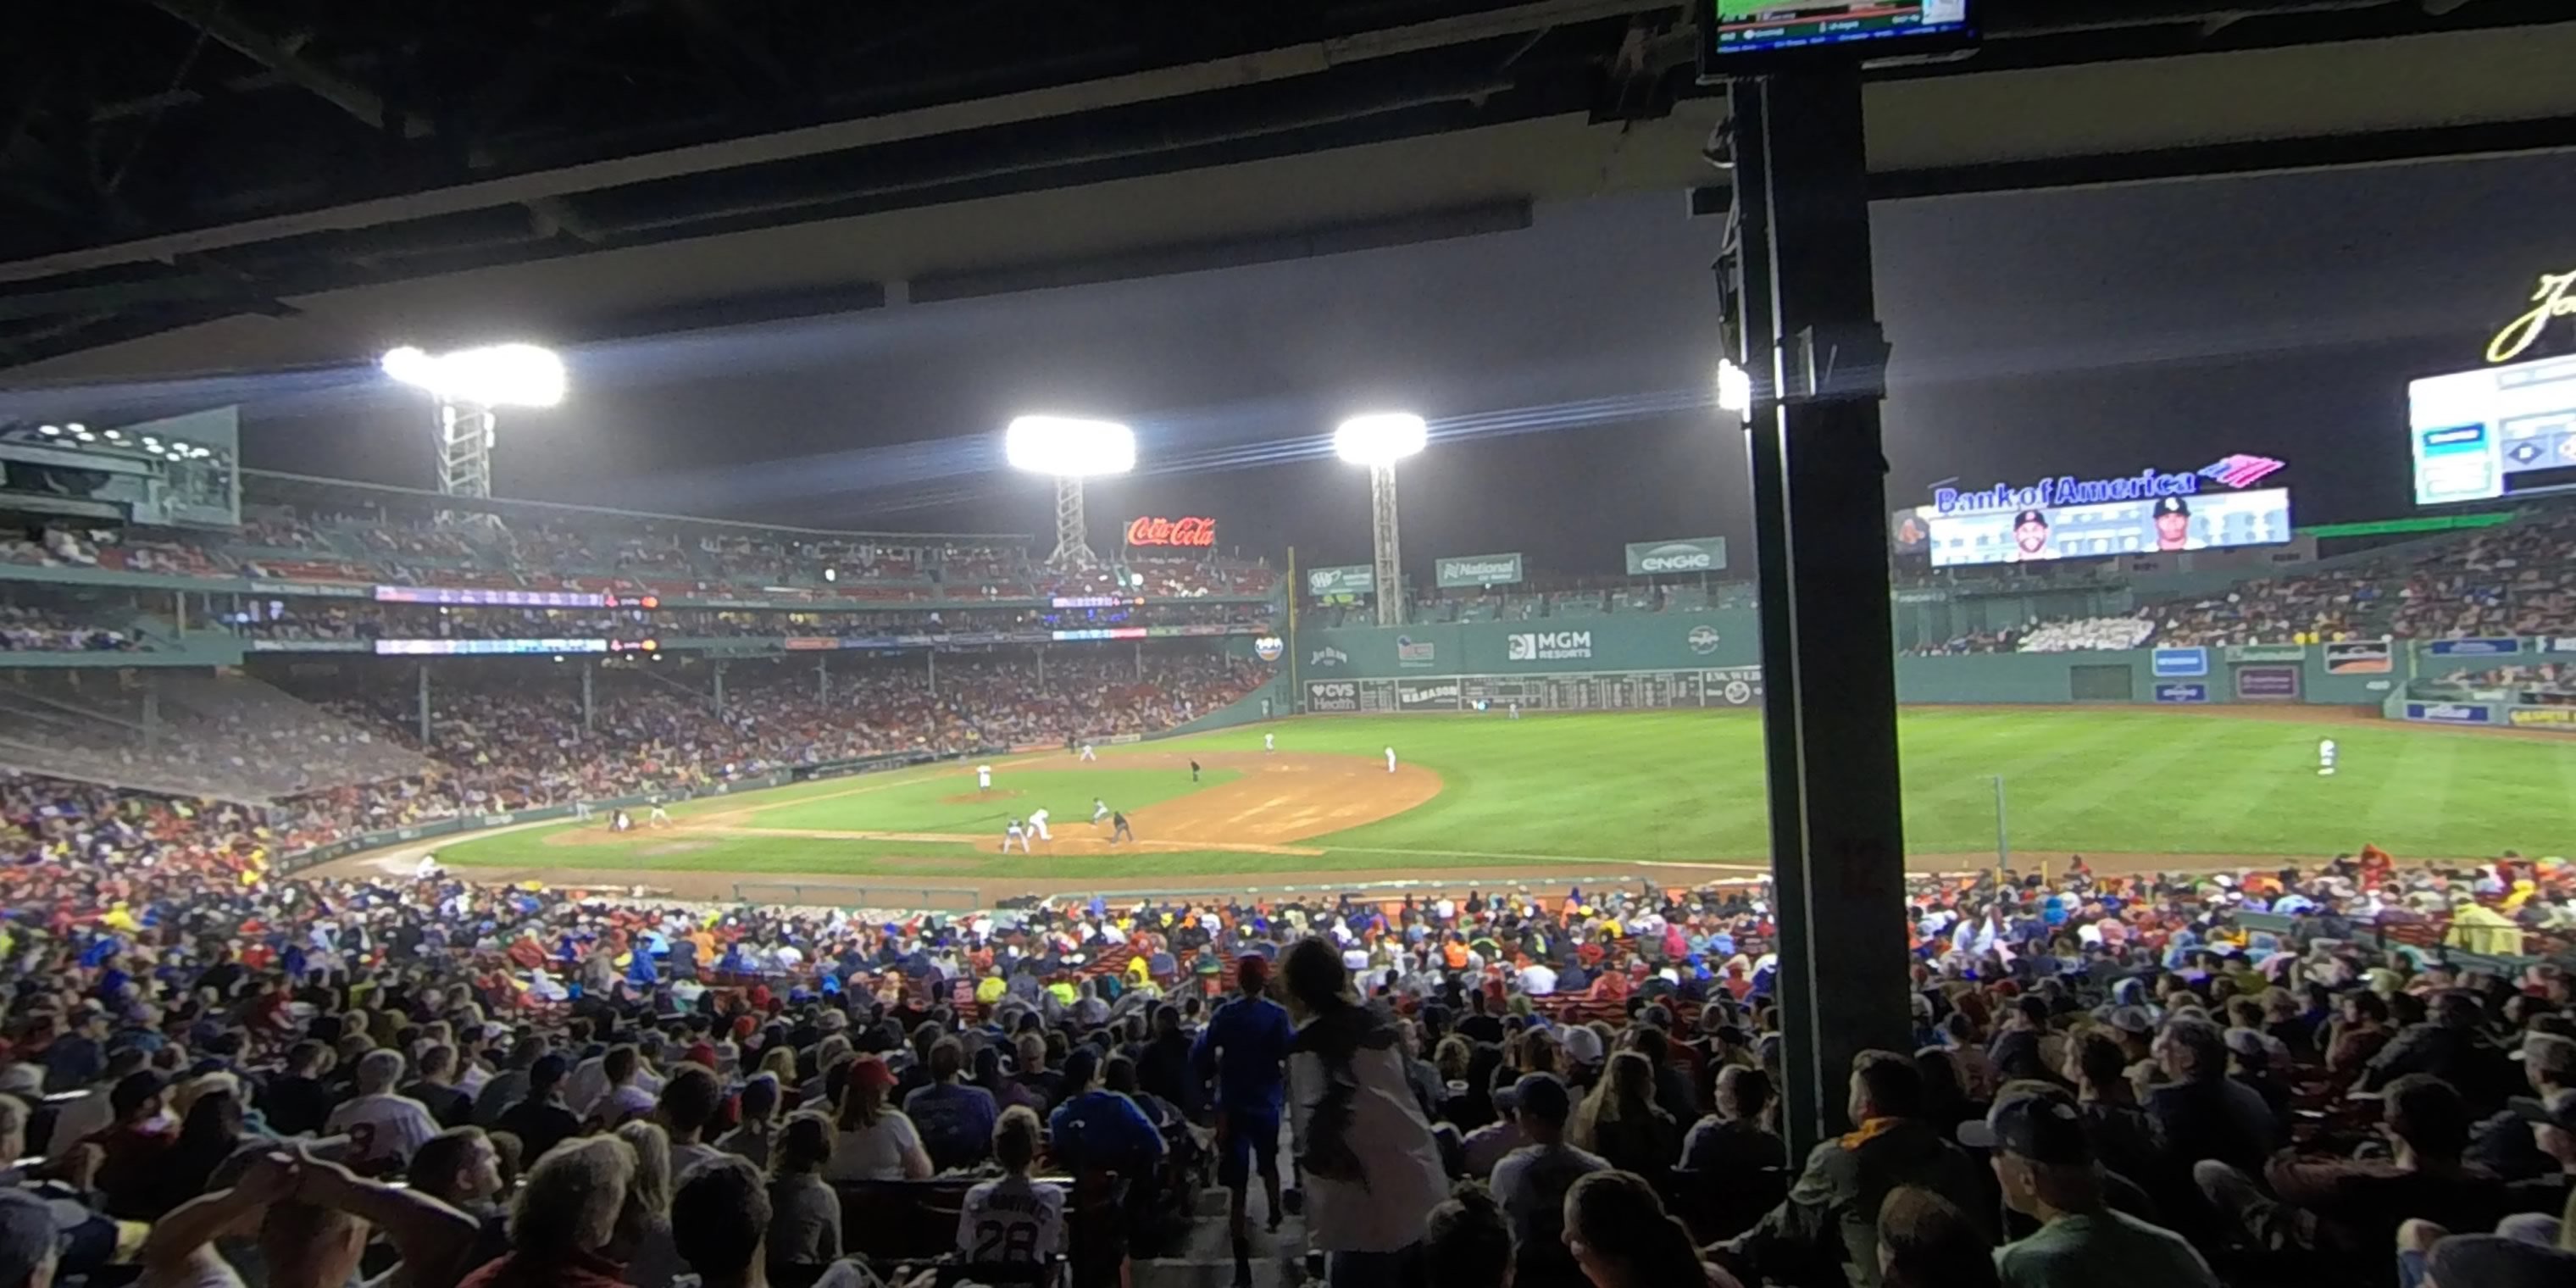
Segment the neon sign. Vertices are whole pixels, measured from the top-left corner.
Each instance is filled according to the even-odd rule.
[[[1140,517],[1131,522],[1126,531],[1126,543],[1131,546],[1213,547],[1216,520],[1208,517],[1186,517],[1177,519]]]
[[[2551,320],[2561,317],[2576,317],[2576,270],[2564,273],[2542,274],[2530,299],[2534,307],[2505,326],[2491,342],[2486,355],[2490,364],[2510,362],[2531,348],[2541,337]]]
[[[2081,479],[2066,474],[2018,487],[2000,482],[1990,489],[1966,492],[1946,487],[1934,489],[1933,510],[1940,515],[2039,510],[2058,507],[2198,495],[2204,480],[2232,489],[2245,489],[2285,467],[2284,461],[2237,452],[2192,472],[2167,474],[2149,468],[2133,475],[2102,479]]]

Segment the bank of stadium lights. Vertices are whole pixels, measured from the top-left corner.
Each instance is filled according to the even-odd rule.
[[[1750,373],[1730,359],[1722,358],[1717,369],[1716,384],[1717,405],[1721,410],[1733,414],[1739,421],[1750,421],[1753,409],[1753,387]]]
[[[379,365],[389,377],[428,392],[437,402],[439,422],[439,488],[443,494],[487,498],[491,495],[491,454],[496,434],[496,409],[556,407],[565,397],[567,378],[559,355],[533,344],[511,343],[432,354],[407,345],[385,353]]]
[[[1402,626],[1405,606],[1400,575],[1400,547],[1395,470],[1398,462],[1421,453],[1427,444],[1427,423],[1412,413],[1388,412],[1356,416],[1344,421],[1334,433],[1334,450],[1342,460],[1369,468],[1371,481],[1376,614],[1379,625]]]
[[[38,435],[45,438],[66,439],[85,444],[104,443],[109,446],[137,450],[175,462],[210,458],[215,454],[211,448],[181,440],[163,440],[151,434],[132,439],[120,430],[93,431],[81,422],[69,422],[61,425],[45,424],[37,428]]]
[[[1136,456],[1133,431],[1124,423],[1046,415],[1027,415],[1011,420],[1005,431],[1005,459],[1012,468],[1053,477],[1056,483],[1057,545],[1046,564],[1057,569],[1090,569],[1101,563],[1088,545],[1084,511],[1083,485],[1086,478],[1126,474],[1134,468]]]

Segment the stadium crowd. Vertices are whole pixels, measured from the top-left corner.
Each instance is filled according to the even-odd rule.
[[[82,622],[75,615],[31,605],[0,602],[0,651],[128,651],[138,646],[125,632]]]
[[[989,1282],[1063,1251],[1077,1283],[1101,1283],[1210,1177],[1226,1190],[1238,1282],[1291,1205],[1333,1285],[2051,1285],[2347,1282],[2484,1287],[2576,1283],[2568,1202],[2576,1165],[2576,868],[2509,855],[2470,871],[2402,865],[2372,849],[2303,870],[2210,874],[1916,878],[1910,890],[1913,1034],[1849,1071],[1850,1131],[1793,1160],[1781,1142],[1781,1052],[1768,891],[1760,885],[1110,906],[1104,899],[946,917],[661,902],[449,880],[321,880],[282,873],[275,859],[349,825],[23,776],[0,777],[1,1147],[40,1161],[0,1174],[0,1288],[81,1275],[162,1285],[340,1284],[361,1273],[420,1286],[857,1283],[848,1263],[928,1235]],[[570,769],[506,704],[459,718],[480,736],[439,746],[551,790]]]

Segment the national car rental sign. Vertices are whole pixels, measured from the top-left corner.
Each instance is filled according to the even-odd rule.
[[[1185,517],[1179,518],[1139,517],[1127,526],[1126,541],[1129,546],[1160,547],[1213,547],[1216,521],[1208,517]]]

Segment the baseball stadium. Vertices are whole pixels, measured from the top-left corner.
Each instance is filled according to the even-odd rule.
[[[2563,0],[1410,0],[1163,4],[676,0],[352,6],[300,0],[98,0],[16,6],[0,50],[0,1277],[14,1288],[2563,1288],[2576,1284],[2576,461],[2576,7]]]

